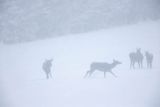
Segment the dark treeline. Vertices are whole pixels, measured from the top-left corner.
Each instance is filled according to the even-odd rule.
[[[160,0],[0,0],[0,41],[7,43],[21,42],[34,40],[63,35],[86,32],[101,29],[110,28],[110,27],[123,25],[132,24],[136,23],[140,21],[151,20],[156,20],[160,18]]]

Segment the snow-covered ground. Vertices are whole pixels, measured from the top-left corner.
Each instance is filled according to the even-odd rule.
[[[35,42],[11,45],[6,45],[0,44],[0,84],[2,96],[1,97],[5,102],[8,107],[160,107],[160,46],[160,20],[158,21],[150,21],[133,25],[86,33],[82,34],[70,35],[62,37],[37,41]],[[146,69],[146,61],[144,61],[144,68],[140,70],[140,69],[131,70],[129,67],[130,61],[128,56],[130,52],[136,51],[137,48],[141,48],[143,53],[148,51],[154,54],[153,69]],[[89,78],[84,79],[83,77],[89,68],[91,63],[95,61],[112,63],[113,59],[115,59],[122,62],[122,64],[117,66],[113,71],[118,77],[116,78],[109,73],[106,74],[106,78],[103,78],[103,73],[98,71],[94,72],[92,76]],[[54,58],[52,70],[53,78],[48,80],[45,78],[45,74],[42,70],[42,64],[44,59]]]

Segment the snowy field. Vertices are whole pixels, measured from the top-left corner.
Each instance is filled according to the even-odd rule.
[[[0,85],[1,99],[6,103],[6,107],[160,107],[160,36],[160,20],[158,21],[150,21],[128,26],[124,26],[105,30],[101,30],[93,32],[65,36],[57,38],[42,40],[34,42],[11,45],[0,44]],[[146,60],[144,60],[144,68],[140,69],[136,68],[135,70],[129,68],[130,62],[128,53],[136,51],[137,48],[141,48],[143,54],[148,51],[154,54],[153,69],[146,69]],[[106,74],[106,78],[103,78],[103,73],[98,71],[94,72],[90,78],[83,78],[86,72],[90,68],[90,64],[95,61],[112,63],[113,59],[115,59],[123,63],[112,70],[117,75],[117,79],[109,73]],[[46,79],[45,74],[42,69],[42,64],[45,59],[49,59],[54,58],[52,70],[53,78],[48,80]]]

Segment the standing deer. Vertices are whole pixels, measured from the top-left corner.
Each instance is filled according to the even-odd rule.
[[[139,48],[138,50],[137,48],[137,52],[133,52],[129,54],[130,60],[131,61],[130,64],[130,68],[135,68],[135,63],[138,63],[139,68],[142,68],[143,66],[143,54],[141,53],[141,49]]]
[[[114,60],[113,59],[113,63],[110,64],[105,62],[104,63],[98,62],[93,62],[90,66],[90,70],[86,72],[85,76],[83,77],[87,77],[88,75],[91,76],[94,71],[98,70],[103,72],[104,74],[104,79],[106,75],[106,72],[110,72],[112,75],[116,77],[116,76],[112,71],[113,67],[114,68],[119,64],[121,64],[121,62]]]
[[[148,52],[145,52],[146,59],[147,63],[147,68],[152,68],[153,56],[154,55]]]
[[[49,59],[51,60],[45,60],[45,63],[44,61],[42,67],[46,75],[46,78],[49,79],[49,77],[52,77],[51,71],[52,63],[53,59]]]

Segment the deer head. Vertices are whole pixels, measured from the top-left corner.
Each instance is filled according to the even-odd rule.
[[[114,59],[113,58],[113,63],[117,65],[118,64],[123,64],[121,62]]]

